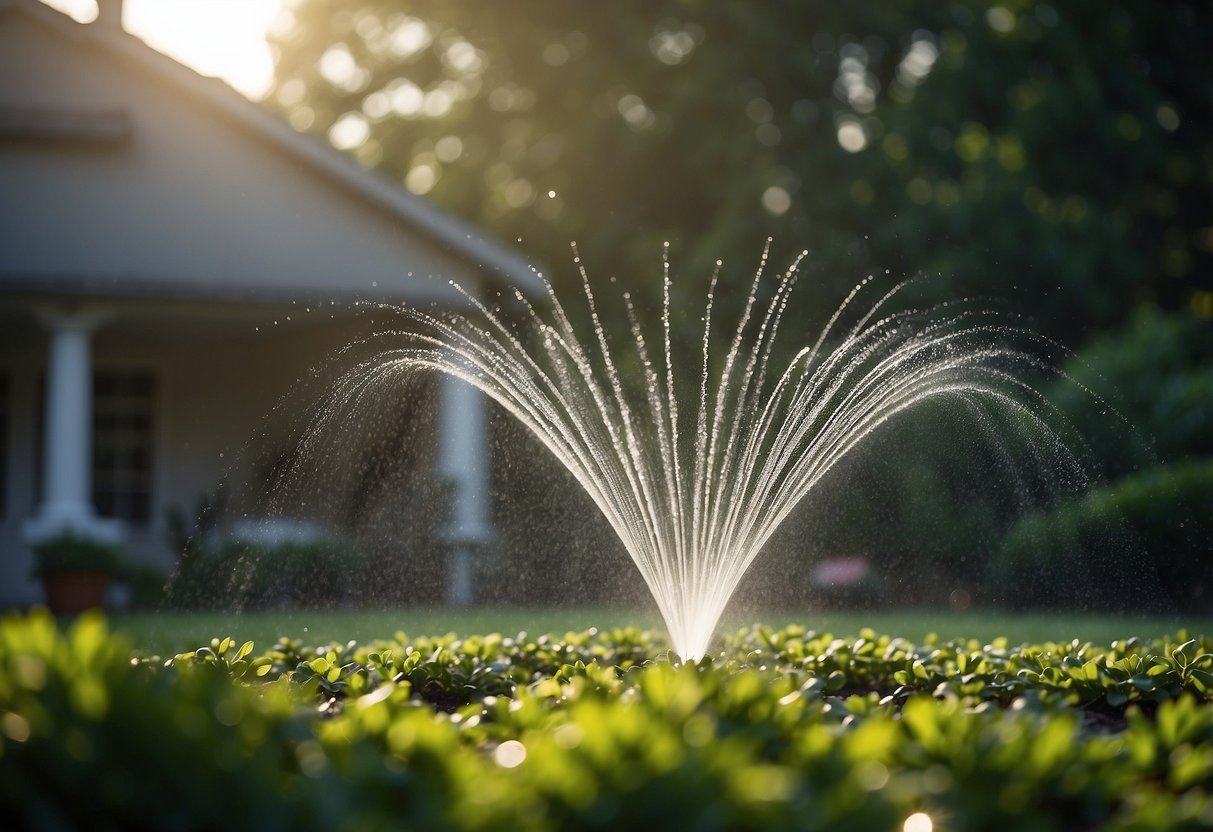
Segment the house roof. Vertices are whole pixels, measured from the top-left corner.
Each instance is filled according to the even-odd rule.
[[[37,0],[0,0],[0,21],[7,12],[27,15],[82,44],[86,44],[119,61],[129,62],[138,72],[153,75],[187,96],[274,147],[279,152],[433,241],[440,249],[465,262],[494,281],[533,294],[542,293],[542,283],[529,259],[490,237],[481,230],[441,210],[387,178],[363,167],[316,136],[300,133],[276,115],[241,95],[221,80],[204,76],[155,50],[117,25],[99,23],[83,24]]]

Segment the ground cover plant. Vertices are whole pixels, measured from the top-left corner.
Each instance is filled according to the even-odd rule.
[[[1213,639],[1185,634],[1104,644],[923,639],[918,643],[868,630],[846,639],[796,626],[744,628],[725,638],[719,650],[701,663],[680,663],[659,636],[633,628],[542,636],[407,637],[316,646],[290,637],[265,646],[223,638],[171,657],[135,656],[102,618],[85,616],[65,630],[45,614],[8,617],[0,627],[0,807],[12,828],[505,829],[604,828],[802,829],[1178,829],[1213,825]]]
[[[535,634],[632,627],[661,630],[661,617],[654,606],[480,606],[463,609],[415,606],[377,610],[303,609],[240,611],[194,611],[110,613],[109,626],[143,655],[169,656],[207,644],[215,633],[229,634],[240,641],[253,640],[259,646],[271,646],[284,632],[313,644],[351,641],[370,642],[401,630],[407,633],[452,633],[459,637],[491,632]],[[759,620],[775,628],[811,622],[818,632],[829,632],[854,641],[865,628],[898,634],[909,640],[972,638],[987,644],[1001,636],[1014,643],[1050,641],[1060,632],[1084,642],[1106,643],[1126,637],[1153,638],[1184,629],[1193,632],[1213,632],[1213,617],[1197,615],[1104,614],[994,610],[986,607],[961,610],[933,608],[832,610],[747,610],[741,605],[722,618],[721,632],[738,630]]]

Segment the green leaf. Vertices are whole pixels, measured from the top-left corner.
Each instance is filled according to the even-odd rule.
[[[1153,692],[1156,688],[1155,682],[1147,676],[1133,676],[1131,682],[1138,690],[1144,693]]]
[[[1213,692],[1213,673],[1202,669],[1190,669],[1188,673],[1188,677],[1192,682],[1199,692],[1208,693]]]
[[[1186,667],[1190,659],[1186,652],[1196,644],[1196,639],[1191,639],[1173,649],[1171,656],[1179,663],[1181,667]]]

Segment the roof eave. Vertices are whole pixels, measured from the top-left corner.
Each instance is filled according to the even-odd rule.
[[[480,230],[403,189],[400,185],[375,172],[362,167],[351,157],[333,148],[314,136],[297,132],[277,116],[244,97],[219,79],[206,77],[159,52],[119,27],[80,23],[36,0],[0,0],[0,11],[18,9],[35,16],[40,22],[57,26],[75,38],[84,39],[180,85],[234,121],[287,152],[321,174],[433,239],[445,250],[494,279],[536,298],[547,294],[538,268],[517,251],[485,236]]]

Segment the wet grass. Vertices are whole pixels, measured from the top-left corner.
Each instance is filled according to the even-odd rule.
[[[1213,632],[1213,618],[1198,616],[1149,616],[1138,614],[1014,613],[998,610],[897,610],[869,612],[831,612],[819,614],[820,624],[814,622],[814,617],[776,614],[761,617],[762,622],[775,626],[799,623],[822,631],[827,629],[841,637],[856,635],[865,626],[879,632],[894,633],[920,644],[931,633],[944,640],[959,638],[976,639],[985,643],[1004,636],[1010,644],[1035,643],[1075,639],[1107,645],[1114,640],[1134,637],[1154,638],[1184,630],[1193,634]],[[752,623],[752,619],[741,619],[737,624]]]
[[[252,639],[263,650],[284,635],[308,644],[356,641],[365,642],[403,632],[410,636],[498,632],[513,634],[524,631],[532,635],[632,626],[659,631],[664,629],[656,610],[607,607],[545,608],[480,607],[468,609],[414,608],[386,611],[356,611],[188,612],[115,614],[110,625],[144,655],[169,655],[208,643],[213,636],[233,636],[238,643]],[[1155,637],[1184,630],[1194,635],[1213,633],[1213,618],[1197,616],[1094,615],[1061,613],[1020,614],[989,610],[947,611],[918,609],[853,612],[807,612],[727,613],[719,631],[730,630],[759,621],[774,627],[795,623],[840,637],[856,637],[864,627],[921,643],[932,633],[942,639],[973,638],[986,643],[1003,636],[1012,644],[1078,639],[1105,645],[1116,639]]]
[[[188,612],[117,614],[110,617],[113,630],[124,634],[136,649],[145,654],[171,654],[208,643],[212,637],[230,635],[241,641],[252,640],[265,649],[283,635],[313,645],[354,640],[363,642],[392,637],[399,631],[411,636],[500,632],[514,634],[524,631],[534,635],[631,626],[660,628],[660,618],[656,612],[591,607],[571,609],[478,607],[469,609],[433,608],[363,611],[322,611],[302,610],[246,612]]]

